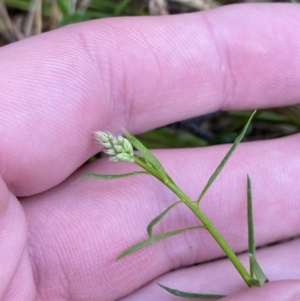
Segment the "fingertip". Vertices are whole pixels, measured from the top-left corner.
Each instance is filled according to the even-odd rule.
[[[248,301],[263,301],[267,300],[278,301],[296,301],[300,300],[300,280],[285,280],[283,281],[278,281],[270,282],[266,284],[259,288],[255,287],[251,288],[235,294],[227,297],[221,300],[228,301],[241,301],[239,300]]]

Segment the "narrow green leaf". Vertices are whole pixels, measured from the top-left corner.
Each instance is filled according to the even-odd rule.
[[[160,128],[141,134],[136,137],[149,149],[153,148],[157,149],[172,148],[184,148],[202,146],[206,146],[209,144],[203,139],[195,136],[191,133],[183,131],[179,131],[171,128],[162,127],[164,128]]]
[[[111,180],[124,178],[132,176],[146,174],[146,175],[150,175],[148,172],[144,171],[134,171],[134,172],[122,174],[115,174],[111,175],[99,174],[92,173],[86,174],[80,177],[79,180],[82,179],[89,178],[105,180]]]
[[[253,267],[251,257],[255,257],[256,253],[255,239],[254,232],[253,213],[252,198],[251,181],[249,175],[247,175],[247,211],[248,231],[248,247],[249,253],[251,256],[249,257],[250,263],[250,275],[253,279],[254,274]]]
[[[265,282],[269,282],[266,276],[262,270],[255,257],[254,257],[250,254],[249,253],[250,257],[250,261],[253,269],[253,271],[261,287]]]
[[[199,204],[201,200],[219,174],[222,170],[234,151],[243,138],[250,124],[250,123],[254,116],[256,112],[255,110],[251,115],[246,124],[243,130],[239,136],[236,139],[234,143],[219,165],[215,171],[209,179],[206,185],[200,195],[197,201],[197,204]]]
[[[190,227],[173,231],[161,234],[156,236],[152,236],[152,237],[133,246],[128,249],[121,254],[119,256],[117,259],[120,259],[129,255],[148,246],[152,245],[161,240],[166,238],[180,234],[188,231],[200,229],[205,229],[205,227],[203,226],[197,226],[193,227]]]
[[[154,237],[152,236],[153,232],[153,228],[167,213],[177,205],[180,203],[182,203],[182,201],[177,201],[171,205],[161,213],[161,214],[154,218],[148,226],[147,228],[147,232],[149,237],[150,238]]]
[[[126,7],[130,4],[131,0],[122,0],[120,4],[116,5],[116,7],[114,11],[114,16],[118,16],[121,15],[121,14]]]
[[[255,276],[257,280],[253,279],[253,281],[253,283],[248,283],[254,286],[261,286],[267,281],[268,281],[266,277],[258,263],[256,259],[255,235],[254,232],[253,214],[252,197],[251,181],[249,175],[247,175],[247,209],[248,231],[248,244],[249,254],[250,270],[250,274],[252,278]]]
[[[60,10],[64,17],[65,16],[69,14],[68,6],[68,2],[65,0],[57,0],[57,4]]]
[[[192,293],[181,291],[174,289],[170,288],[159,283],[157,283],[160,287],[164,289],[168,292],[176,296],[185,298],[196,299],[213,299],[215,300],[220,299],[226,297],[226,295],[205,294]]]
[[[139,150],[146,160],[151,164],[153,168],[157,170],[164,180],[168,179],[167,175],[162,165],[161,164],[153,154],[136,138],[129,133],[128,131],[124,130],[126,137],[137,150]]]

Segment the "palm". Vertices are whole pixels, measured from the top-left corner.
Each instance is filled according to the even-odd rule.
[[[146,225],[165,207],[176,200],[175,196],[166,189],[154,178],[143,176],[115,181],[106,181],[84,180],[74,183],[79,176],[85,173],[100,170],[105,173],[127,172],[133,166],[126,164],[113,164],[104,159],[83,168],[59,186],[42,194],[22,199],[21,203],[24,209],[28,227],[28,246],[24,250],[26,222],[22,210],[17,210],[13,219],[20,225],[14,225],[15,231],[22,234],[13,262],[17,266],[25,287],[30,285],[32,293],[37,290],[42,300],[58,300],[63,297],[69,300],[115,300],[127,295],[151,280],[165,274],[161,281],[171,281],[175,287],[182,284],[182,278],[190,278],[190,272],[187,268],[179,272],[168,272],[176,267],[189,265],[220,256],[222,252],[204,231],[192,232],[168,240],[117,262],[116,258],[127,247],[146,237]],[[191,197],[196,198],[197,192],[191,188],[204,183],[209,171],[199,173],[199,178],[187,176],[192,170],[192,174],[204,166],[207,171],[209,153],[197,150],[189,151],[161,151],[157,153],[169,171],[182,187],[191,191]],[[237,251],[245,250],[247,243],[245,236],[246,230],[246,220],[237,218],[237,212],[246,211],[246,202],[240,202],[239,195],[231,197],[231,205],[225,212],[221,209],[226,199],[222,197],[223,193],[215,193],[214,197],[206,202],[206,210],[220,229],[227,228],[225,234]],[[194,269],[197,274],[197,290],[228,294],[244,288],[244,284],[228,262],[224,260],[207,266]],[[156,231],[163,231],[197,224],[196,220],[186,207],[171,214]],[[294,260],[299,257],[296,243],[291,243],[287,248],[273,247],[272,253],[284,253],[280,256],[286,259],[286,265],[292,264],[285,255],[295,254]],[[263,222],[258,223],[259,243],[274,240],[281,226],[264,236],[267,225]],[[164,292],[153,284],[135,293],[131,298],[143,298],[150,293],[164,296]],[[236,171],[222,176],[216,184],[215,190],[231,193],[226,189],[226,177],[231,176],[243,178],[243,171]],[[222,277],[222,272],[218,277],[218,291],[215,291],[215,272],[219,268],[232,277],[229,287]],[[266,266],[271,263],[267,256],[271,253],[261,251],[261,258]],[[239,157],[248,150],[245,148],[233,158],[229,166],[239,161]],[[285,278],[276,274],[277,266],[266,270],[275,278]],[[269,219],[277,214],[273,210],[269,211]],[[17,284],[22,280],[15,274]],[[182,159],[187,153],[190,160]],[[285,222],[290,224],[291,220],[288,216]],[[18,208],[18,204],[14,199],[13,204]],[[181,273],[180,277],[175,278],[176,273]],[[12,292],[17,290],[11,285]],[[243,194],[244,187],[239,191]],[[11,232],[10,237],[16,236]]]
[[[186,266],[222,256],[221,250],[204,231],[197,231],[174,237],[116,262],[116,258],[124,249],[145,238],[147,223],[177,198],[153,178],[144,176],[109,182],[86,180],[74,183],[79,176],[87,172],[116,173],[132,170],[132,165],[110,164],[104,159],[73,172],[100,149],[91,136],[94,130],[108,130],[117,135],[123,126],[134,134],[178,120],[222,109],[247,109],[296,104],[299,99],[299,40],[295,28],[299,27],[298,5],[267,5],[251,5],[231,6],[198,14],[160,18],[101,20],[68,27],[5,47],[0,50],[1,147],[0,220],[0,261],[2,265],[0,273],[0,300],[22,300],[119,300],[173,300],[171,296],[157,287],[155,281],[187,291],[229,294],[242,290],[247,297],[241,300],[284,300],[298,294],[298,282],[274,282],[260,290],[244,290],[245,286],[231,265],[225,260],[190,268]],[[299,234],[299,135],[287,138],[241,145],[201,205],[204,210],[236,251],[244,251],[246,247],[246,173],[252,177],[257,244],[262,244]],[[227,150],[227,145],[209,148],[171,151],[160,151],[156,154],[172,177],[191,198],[196,199],[205,182]],[[258,252],[258,259],[270,280],[283,279],[299,279],[299,239]],[[196,218],[185,207],[178,207],[154,230],[160,232],[197,224]],[[169,39],[176,30],[176,38]],[[236,300],[235,294],[227,300]]]

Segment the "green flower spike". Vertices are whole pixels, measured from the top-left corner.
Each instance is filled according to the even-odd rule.
[[[133,148],[130,142],[125,138],[119,135],[120,136],[114,136],[110,133],[106,131],[102,132],[103,131],[98,131],[94,133],[95,137],[104,148],[104,152],[112,157],[108,159],[113,162],[134,162],[134,157]]]
[[[154,176],[172,191],[180,200],[170,205],[149,223],[147,229],[148,237],[132,246],[119,255],[118,259],[120,259],[169,237],[192,230],[199,229],[207,230],[212,236],[240,274],[248,287],[260,287],[265,283],[269,281],[265,275],[257,261],[256,256],[254,233],[251,185],[249,176],[247,180],[248,224],[248,236],[250,271],[249,273],[236,254],[218,230],[202,210],[199,205],[204,196],[220,173],[238,145],[242,140],[256,111],[254,111],[251,115],[243,130],[209,179],[196,202],[191,199],[179,188],[171,177],[167,173],[159,161],[142,143],[128,132],[124,130],[126,138],[119,136],[114,136],[108,132],[95,132],[95,137],[104,148],[104,152],[112,157],[109,159],[114,162],[134,162],[144,170],[142,171],[136,171],[124,174],[107,175],[99,174],[86,174],[80,178],[92,178],[104,180],[120,179],[135,175],[145,174]],[[181,203],[185,204],[197,217],[201,223],[199,226],[190,227],[162,233],[157,235],[153,232],[153,228],[176,206]],[[225,297],[224,295],[189,293],[158,284],[162,288],[175,296],[196,299],[219,299]],[[133,154],[133,146],[139,153]]]

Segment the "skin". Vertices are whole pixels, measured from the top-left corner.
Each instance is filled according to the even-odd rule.
[[[160,289],[155,283],[159,282],[181,290],[229,295],[223,300],[299,300],[300,294],[299,239],[258,250],[258,260],[271,282],[261,288],[248,289],[230,263],[225,259],[198,266],[191,265],[223,256],[222,251],[205,231],[195,231],[171,238],[117,262],[116,258],[123,250],[146,237],[145,228],[152,219],[177,198],[153,177],[142,176],[116,181],[97,181],[89,179],[74,183],[78,177],[88,172],[109,173],[129,172],[138,168],[131,164],[114,164],[105,159],[80,167],[91,156],[101,149],[91,135],[94,130],[106,130],[119,135],[122,127],[135,134],[182,119],[219,110],[239,110],[292,105],[300,101],[300,39],[299,34],[300,6],[293,4],[246,4],[228,6],[207,12],[176,16],[106,19],[69,26],[0,48],[0,171],[2,177],[0,183],[0,300],[86,300],[181,300]],[[238,253],[247,249],[246,226],[246,173],[252,180],[257,245],[261,245],[300,234],[299,182],[300,172],[299,134],[281,139],[241,144],[201,204],[202,208]],[[176,183],[194,200],[230,146],[223,145],[215,147],[154,151]],[[182,227],[197,225],[197,220],[184,205],[180,205],[155,229],[156,233]],[[246,256],[241,256],[242,261],[247,262]]]

